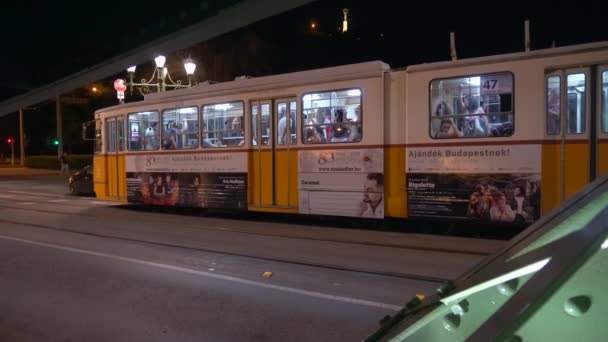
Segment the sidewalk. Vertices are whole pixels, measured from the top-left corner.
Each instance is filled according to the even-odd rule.
[[[59,170],[41,169],[36,169],[24,167],[17,166],[13,167],[4,165],[0,165],[0,177],[5,176],[25,176],[32,175],[30,176],[45,175],[59,175]],[[69,174],[74,174],[71,170]]]

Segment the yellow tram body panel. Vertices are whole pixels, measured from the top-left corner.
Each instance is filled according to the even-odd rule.
[[[268,206],[272,205],[272,184],[273,182],[271,169],[272,161],[272,152],[269,150],[263,150],[259,152],[248,152],[248,203],[252,206]]]
[[[597,172],[598,176],[603,176],[608,175],[608,139],[600,139],[600,141],[598,145],[598,149],[597,153],[598,157]]]
[[[291,207],[297,209],[299,204],[298,201],[298,152],[295,150],[279,150],[277,153],[277,157],[276,161],[277,165],[277,175],[276,180],[278,188],[277,199],[277,205]]]
[[[93,168],[94,190],[97,198],[102,199],[106,197],[106,186],[107,182],[106,173],[106,160],[105,155],[98,154],[94,156],[93,161]]]
[[[543,216],[560,205],[562,201],[567,200],[584,187],[588,183],[589,177],[590,154],[588,142],[573,141],[567,142],[563,145],[558,142],[544,142],[542,150],[542,168],[541,187],[542,191],[541,200],[541,212]],[[562,147],[567,162],[562,166]]]
[[[125,203],[127,202],[126,179],[126,172],[125,155],[96,155],[94,158],[94,180],[95,178],[94,188],[97,198],[104,200]]]
[[[569,142],[565,144],[565,157],[567,162],[565,164],[565,200],[569,199],[586,185],[589,183],[590,165],[590,150],[588,142]]]
[[[385,194],[385,216],[397,218],[407,218],[407,203],[406,180],[404,172],[406,169],[406,148],[403,146],[395,145],[386,147],[384,152]]]
[[[283,213],[298,213],[298,168],[297,161],[298,157],[297,150],[277,149],[275,156],[275,178],[273,181],[273,165],[272,161],[273,153],[271,149],[263,149],[248,152],[248,200],[249,204],[248,209],[252,211]]]
[[[562,178],[561,155],[561,145],[556,143],[545,143],[542,147],[542,155],[541,198],[541,215],[544,215],[561,204],[561,188]]]

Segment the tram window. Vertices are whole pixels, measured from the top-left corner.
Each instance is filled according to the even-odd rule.
[[[283,102],[279,102],[277,105],[276,119],[277,121],[276,139],[278,145],[282,145],[286,144],[287,128],[286,121],[287,123],[287,103]]]
[[[302,98],[302,139],[303,143],[308,144],[345,143],[356,143],[362,140],[362,129],[361,90],[357,88],[305,94]]]
[[[251,106],[251,112],[252,136],[251,134],[252,139],[251,142],[252,146],[257,146],[257,141],[259,141],[258,133],[257,129],[258,121],[258,105],[256,104]]]
[[[277,144],[282,145],[286,144],[288,142],[287,137],[288,133],[291,137],[290,140],[290,144],[296,144],[296,105],[296,101],[290,101],[288,110],[288,102],[278,102],[277,105]],[[287,114],[286,114],[289,109],[289,134],[287,128]]]
[[[579,73],[575,74],[569,74],[567,77],[568,94],[567,101],[568,101],[567,106],[568,113],[567,118],[567,133],[572,134],[581,134],[585,132],[586,119],[585,106],[586,100],[585,77],[585,73]]]
[[[244,131],[243,127],[244,106],[242,101],[233,101],[235,102],[222,103],[202,106],[203,128],[203,147],[232,147],[244,145]]]
[[[602,74],[602,132],[604,133],[608,133],[608,71],[604,71]]]
[[[163,149],[190,149],[199,147],[198,132],[198,107],[184,107],[186,108],[181,108],[165,110],[162,113],[162,118],[163,126],[162,133]]]
[[[129,114],[128,127],[129,130],[128,135],[128,148],[130,151],[153,150],[158,150],[160,145],[159,132],[159,113],[156,111],[146,111]]]
[[[292,101],[291,103],[290,101],[290,119],[291,117],[290,124],[290,128],[291,144],[296,144],[297,142],[296,132],[297,132],[296,128],[297,116],[297,103],[296,101]]]
[[[125,119],[123,118],[119,118],[118,120],[117,118],[118,138],[118,151],[124,151],[125,149]]]
[[[114,119],[108,119],[110,120],[106,120],[106,124],[107,150],[106,152],[116,152],[116,120]]]
[[[95,153],[101,153],[102,151],[102,125],[101,120],[97,119],[95,122]]]
[[[450,138],[499,137],[511,136],[514,130],[513,89],[513,75],[507,72],[502,73],[489,74],[433,80],[430,84],[430,134],[433,139]]]
[[[270,108],[270,104],[266,103],[261,105],[261,114],[260,121],[261,131],[261,146],[268,146],[272,144],[271,137],[271,132],[270,134],[271,129]]]
[[[546,78],[547,82],[547,109],[546,113],[547,127],[547,135],[556,135],[560,134],[561,130],[561,114],[560,110],[561,106],[561,99],[560,94],[561,84],[561,80],[560,76],[550,76]]]

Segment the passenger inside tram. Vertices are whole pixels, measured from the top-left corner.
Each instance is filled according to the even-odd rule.
[[[435,111],[435,115],[437,116],[441,116],[452,115],[452,112],[449,106],[445,100],[442,100],[442,101],[438,103]]]
[[[156,130],[157,122],[151,122],[145,130],[144,135],[144,149],[147,150],[154,150],[158,149],[157,133]]]
[[[165,137],[164,148],[167,149],[179,149],[183,148],[183,144],[182,139],[179,139],[184,133],[188,131],[188,123],[186,119],[183,120],[183,125],[179,125],[174,121],[170,121],[168,125]]]
[[[322,116],[323,114],[323,119],[322,123],[325,124],[324,129],[325,141],[331,141],[331,128],[330,124],[332,123],[331,112],[332,111],[328,108],[321,108]]]
[[[307,127],[305,138],[307,143],[318,144],[324,143],[326,142],[322,134],[323,131],[318,127],[309,127],[308,129]]]
[[[334,125],[332,126],[331,141],[333,143],[346,142],[350,141],[348,139],[348,131],[344,125]]]
[[[448,118],[449,119],[444,119],[440,121],[440,125],[439,129],[435,134],[434,138],[455,138],[462,137],[462,133],[460,131],[452,121],[452,120]]]
[[[548,134],[553,135],[559,134],[561,128],[560,125],[560,106],[559,83],[557,87],[551,88],[548,93],[547,109],[548,113],[547,122],[547,130]]]
[[[349,132],[348,141],[351,142],[359,142],[362,138],[361,114],[361,110],[360,106],[356,106],[354,110],[355,115],[355,119],[349,120],[353,123],[350,125]]]
[[[280,118],[278,122],[277,134],[277,138],[278,144],[282,145],[286,143],[287,141],[287,120],[286,111],[284,107],[283,107],[279,115]]]

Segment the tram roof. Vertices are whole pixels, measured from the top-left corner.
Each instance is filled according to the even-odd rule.
[[[144,100],[105,108],[97,111],[99,113],[121,108],[135,107],[145,103],[149,104],[162,103],[167,101],[184,100],[201,97],[219,96],[251,91],[259,91],[311,84],[316,84],[366,78],[381,77],[383,73],[390,71],[390,66],[381,61],[366,62],[326,68],[260,77],[237,79],[225,82],[210,84],[203,84],[189,88],[157,93],[152,93],[145,95]]]
[[[540,58],[544,58],[557,55],[563,55],[587,52],[591,52],[599,50],[608,49],[608,40],[602,42],[598,42],[543,49],[512,53],[487,56],[449,61],[436,62],[413,65],[401,69],[405,69],[407,73],[412,73],[456,67],[504,62],[515,60]]]

